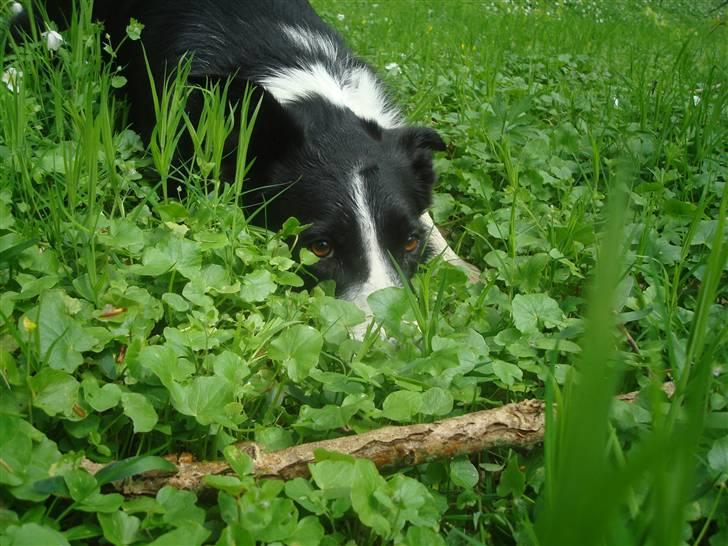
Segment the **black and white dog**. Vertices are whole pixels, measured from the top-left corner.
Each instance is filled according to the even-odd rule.
[[[291,215],[312,226],[303,233],[300,242],[321,259],[310,269],[318,279],[334,279],[338,295],[368,310],[367,296],[378,289],[401,284],[393,259],[408,278],[414,273],[419,263],[441,253],[446,260],[465,265],[446,244],[427,211],[435,176],[432,164],[433,153],[446,149],[442,138],[431,128],[407,126],[372,69],[351,53],[338,33],[320,19],[306,0],[95,0],[93,18],[103,22],[113,44],[120,44],[131,17],[143,23],[142,40],[153,76],[158,83],[185,57],[191,57],[190,81],[206,84],[232,79],[228,99],[239,103],[248,84],[257,88],[254,102],[261,102],[249,154],[256,158],[246,185],[248,206],[266,202],[265,226],[275,230]],[[155,119],[143,51],[138,43],[127,42],[120,52],[134,124],[143,135],[149,135]],[[60,25],[70,14],[70,1],[41,2]],[[236,167],[231,153],[222,170],[232,180]]]

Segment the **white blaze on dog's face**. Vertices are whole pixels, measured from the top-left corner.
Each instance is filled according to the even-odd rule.
[[[366,195],[366,188],[361,174],[353,174],[351,186],[356,222],[360,235],[360,244],[362,253],[366,266],[366,276],[361,280],[351,283],[339,296],[354,303],[369,315],[370,309],[367,297],[372,293],[383,288],[401,285],[399,275],[392,263],[390,256],[379,240],[376,220]]]

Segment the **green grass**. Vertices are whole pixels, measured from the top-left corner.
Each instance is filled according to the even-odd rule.
[[[484,271],[476,285],[440,262],[424,267],[410,290],[388,289],[370,299],[377,322],[362,342],[349,335],[364,315],[324,286],[301,292],[308,256],[294,257],[285,242],[302,230],[293,220],[278,234],[254,228],[237,205],[245,182],[220,183],[221,149],[235,121],[225,108],[225,85],[205,94],[205,119],[195,126],[180,109],[190,89],[174,81],[157,97],[158,125],[148,150],[125,122],[127,106],[113,91],[125,85],[122,71],[102,58],[114,49],[82,11],[57,52],[49,52],[41,40],[0,53],[0,68],[23,71],[13,90],[0,89],[0,544],[278,544],[541,545],[728,545],[728,238],[728,84],[724,59],[728,58],[725,11],[711,12],[718,0],[469,2],[315,0],[314,5],[383,76],[411,121],[437,128],[450,146],[435,162],[440,176],[432,212],[458,253]],[[531,451],[501,449],[382,474],[368,463],[332,457],[313,466],[311,479],[254,481],[245,461],[224,447],[240,439],[254,439],[272,449],[397,424],[430,421],[532,397],[550,402],[545,444]],[[238,476],[209,481],[216,494],[200,496],[167,488],[154,497],[126,499],[105,487],[110,481],[163,465],[156,456],[185,451],[208,459],[227,457]],[[128,459],[128,465],[94,477],[77,468],[82,455],[100,463]],[[182,130],[189,133],[196,158],[182,167],[171,161]],[[169,179],[188,186],[181,203],[162,195]],[[641,390],[636,403],[612,402],[615,393]],[[660,389],[668,379],[676,385],[672,398]]]

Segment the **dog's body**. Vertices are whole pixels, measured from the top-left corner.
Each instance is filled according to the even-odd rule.
[[[300,245],[311,249],[321,260],[310,269],[320,279],[335,279],[338,295],[367,309],[367,295],[376,290],[401,283],[393,258],[404,275],[411,277],[420,262],[438,253],[453,261],[459,260],[435,228],[427,211],[435,178],[431,154],[446,147],[434,129],[407,127],[371,68],[351,53],[340,36],[318,17],[306,0],[97,0],[94,5],[94,18],[103,21],[114,45],[121,41],[131,17],[146,25],[141,38],[157,85],[185,57],[191,57],[190,80],[203,84],[231,79],[229,99],[239,101],[247,84],[256,86],[261,107],[252,137],[251,154],[256,158],[247,183],[249,206],[266,202],[265,225],[275,230],[291,215],[312,226],[302,234]],[[140,45],[128,42],[120,53],[136,128],[148,137],[155,121],[145,60]],[[222,172],[231,179],[237,166],[228,158]],[[54,2],[57,17],[69,12]]]

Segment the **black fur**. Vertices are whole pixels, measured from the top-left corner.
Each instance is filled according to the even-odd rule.
[[[358,115],[323,93],[311,94],[281,103],[266,89],[265,78],[293,69],[320,65],[335,78],[345,79],[358,69],[376,79],[369,67],[350,52],[339,34],[319,18],[306,0],[96,0],[93,16],[103,22],[113,44],[120,44],[130,17],[145,24],[142,40],[155,81],[159,84],[184,56],[191,56],[191,82],[206,85],[232,78],[229,101],[238,103],[247,85],[254,84],[261,107],[251,143],[251,155],[256,158],[246,186],[246,208],[266,203],[265,214],[256,215],[256,221],[276,230],[291,215],[313,226],[303,234],[300,243],[303,247],[319,240],[328,240],[335,251],[311,268],[318,278],[336,280],[338,293],[365,305],[361,292],[372,288],[373,265],[355,198],[352,176],[360,179],[381,252],[394,257],[408,277],[427,254],[427,234],[418,217],[429,207],[435,175],[432,168],[432,153],[446,148],[440,136],[432,129],[383,124],[381,120]],[[139,42],[127,42],[120,52],[119,61],[129,82],[126,88],[135,127],[147,139],[155,122],[145,62]],[[281,25],[307,30],[332,43],[334,52],[303,46],[281,32]],[[70,2],[44,2],[59,26],[70,16]],[[229,180],[235,174],[234,154],[230,154],[223,165],[223,173]],[[416,252],[404,250],[411,235],[422,241]],[[200,101],[193,98],[188,106],[192,118],[199,116]],[[397,276],[392,267],[387,274],[394,285]]]

